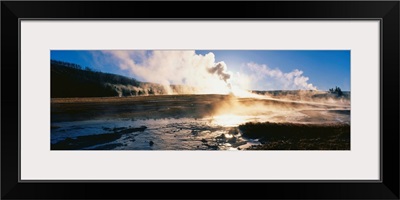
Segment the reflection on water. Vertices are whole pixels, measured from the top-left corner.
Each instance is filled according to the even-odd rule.
[[[253,116],[244,116],[229,114],[227,115],[222,115],[214,116],[212,119],[213,123],[220,126],[229,127],[234,127],[247,122],[252,121],[257,121],[257,118]]]
[[[259,144],[257,140],[252,140],[242,137],[238,125],[248,122],[282,121],[295,120],[300,123],[330,122],[329,120],[345,121],[349,122],[349,116],[327,111],[307,111],[295,112],[280,112],[272,113],[267,116],[243,116],[230,114],[201,118],[170,118],[141,120],[125,119],[89,120],[84,121],[62,122],[58,122],[52,123],[51,144],[64,143],[69,140],[83,145],[72,148],[81,149],[99,149],[103,150],[107,149],[124,150],[236,150]],[[91,140],[99,140],[99,144],[87,142]],[[102,136],[112,137],[110,140],[104,139]]]
[[[234,150],[243,149],[260,143],[256,140],[252,140],[242,137],[241,131],[237,127],[242,124],[249,122],[266,122],[317,123],[350,123],[350,111],[348,106],[340,105],[336,106],[307,103],[297,103],[273,100],[240,98],[218,95],[175,95],[170,96],[154,96],[133,98],[109,99],[90,99],[94,102],[89,102],[81,100],[58,100],[51,105],[51,149],[62,149],[135,150]]]
[[[87,145],[81,149],[101,149],[107,147],[112,147],[117,150],[155,150],[159,149],[166,150],[215,150],[219,149],[232,150],[238,150],[243,145],[247,145],[247,139],[243,138],[239,130],[233,126],[232,122],[222,124],[221,119],[216,120],[211,118],[196,119],[190,118],[181,118],[177,119],[169,118],[164,119],[134,120],[125,119],[117,120],[98,120],[71,122],[61,122],[52,124],[53,127],[51,141],[53,145],[66,140],[69,138],[76,139],[90,137],[94,135],[105,134],[115,134],[125,130],[129,130],[135,127],[147,127],[142,131],[127,132],[123,134],[116,140],[97,145]],[[245,121],[235,121],[238,123]],[[253,141],[254,145],[258,143]]]

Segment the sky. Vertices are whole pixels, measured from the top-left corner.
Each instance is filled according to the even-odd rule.
[[[336,86],[340,87],[344,91],[350,91],[350,50],[204,50],[170,51],[163,50],[155,51],[124,50],[120,51],[70,50],[51,50],[51,59],[73,63],[99,71],[132,77],[140,81],[155,82],[162,84],[184,84],[196,86],[201,85],[209,85],[209,87],[238,87],[249,90],[294,90],[298,89],[309,90],[321,90],[325,91]]]

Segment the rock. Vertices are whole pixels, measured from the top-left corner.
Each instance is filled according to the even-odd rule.
[[[207,143],[207,140],[203,139],[202,138],[201,142],[206,143]]]
[[[198,135],[198,132],[200,132],[196,130],[192,130],[191,134],[192,132],[192,135]]]
[[[150,141],[149,144],[151,146],[153,146],[154,142],[152,141]]]
[[[222,135],[218,136],[215,138],[217,142],[225,142],[226,141],[226,137],[225,134],[220,134]]]
[[[239,133],[239,132],[237,128],[233,128],[229,130],[229,134],[236,135]]]
[[[226,142],[231,143],[236,143],[237,139],[236,137],[233,137],[227,140],[229,141]]]

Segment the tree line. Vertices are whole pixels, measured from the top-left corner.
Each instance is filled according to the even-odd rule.
[[[135,79],[113,74],[100,72],[94,70],[89,67],[84,68],[80,65],[56,60],[51,60],[51,98],[72,97],[96,97],[119,96],[118,91],[111,85],[116,85],[135,86],[137,87],[141,84]]]
[[[341,88],[336,86],[335,88],[330,88],[329,91],[331,93],[339,95],[337,96],[342,96],[343,94],[342,90],[340,89]]]
[[[81,65],[73,63],[71,63],[63,61],[55,60],[51,59],[51,65],[58,65],[67,67],[80,70],[92,71],[101,72],[96,70],[95,70],[91,68],[88,66],[82,67]]]

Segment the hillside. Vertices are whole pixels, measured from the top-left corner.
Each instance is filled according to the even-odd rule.
[[[59,61],[51,60],[51,98],[78,97],[99,97],[120,96],[127,92],[123,87],[135,87],[139,88],[142,83],[141,83],[134,79],[118,75],[94,71],[89,68],[83,69],[78,65]],[[146,93],[143,90],[142,93]]]
[[[339,94],[327,91],[309,90],[275,90],[271,91],[253,91],[251,92],[256,94],[263,95],[273,98],[284,99],[299,101],[297,100],[309,100],[307,101],[320,100],[325,101],[331,99],[347,101],[350,101],[351,93],[350,91],[343,91],[339,96]]]
[[[84,69],[79,65],[55,60],[51,60],[51,98],[91,97],[103,97],[126,96],[154,95],[161,94],[167,94],[165,87],[159,84],[153,83],[141,82],[134,79],[119,75],[95,71],[87,67]],[[167,88],[173,93],[182,94],[188,91],[194,91],[196,88],[180,85],[171,85]]]

